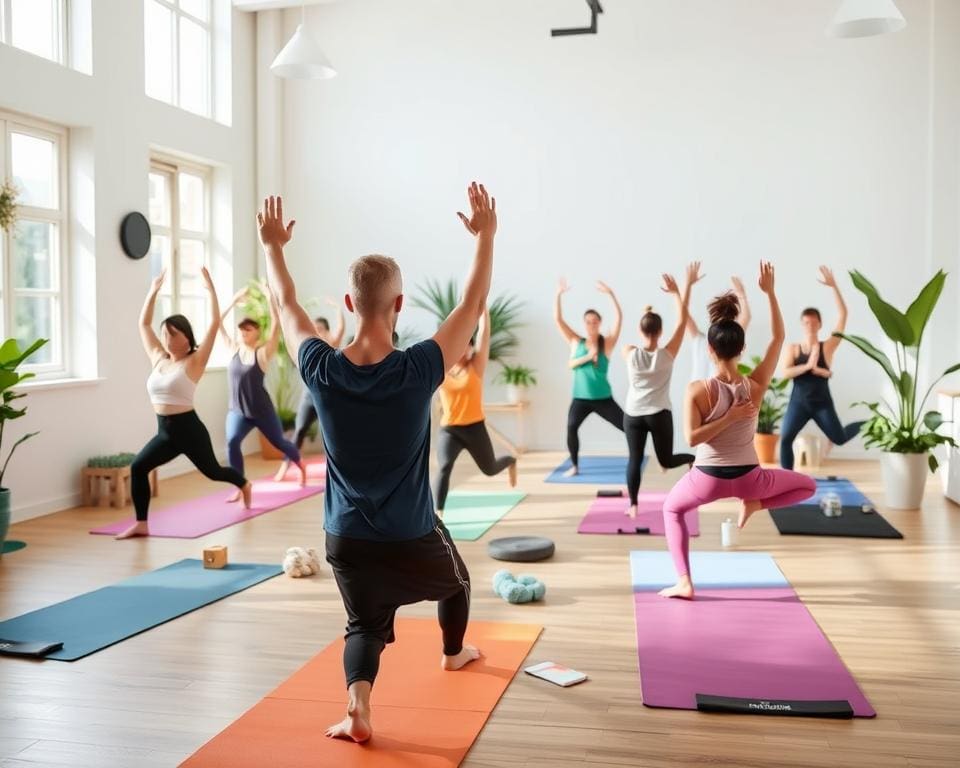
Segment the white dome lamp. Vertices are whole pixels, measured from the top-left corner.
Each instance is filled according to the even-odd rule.
[[[305,20],[305,3],[301,3],[301,22],[297,27],[293,35],[271,64],[270,70],[277,76],[292,79],[329,79],[336,76],[336,72],[314,38],[307,32]]]
[[[853,38],[873,36],[899,31],[906,27],[906,21],[893,0],[842,0],[840,7],[826,31],[828,36],[844,38]]]

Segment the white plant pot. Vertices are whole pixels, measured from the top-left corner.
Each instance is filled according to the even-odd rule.
[[[894,509],[914,510],[920,508],[929,471],[927,454],[882,452],[881,457],[882,475],[887,506]]]
[[[525,399],[526,391],[526,387],[510,384],[506,386],[506,397],[509,404],[517,404],[521,402]]]

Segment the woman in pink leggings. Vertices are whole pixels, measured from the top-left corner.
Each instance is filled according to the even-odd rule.
[[[709,307],[711,326],[708,333],[709,351],[717,369],[711,379],[692,382],[687,386],[684,428],[687,442],[697,450],[694,466],[672,489],[665,500],[663,510],[667,543],[678,575],[677,585],[660,591],[662,596],[692,599],[694,592],[689,563],[689,537],[685,514],[699,506],[723,498],[739,498],[743,502],[737,526],[742,528],[754,511],[792,505],[814,494],[816,486],[813,478],[788,470],[760,468],[754,444],[759,405],[774,373],[784,339],[784,323],[774,290],[774,272],[772,264],[761,262],[758,287],[768,296],[773,334],[762,361],[748,378],[738,374],[738,362],[744,347],[744,330],[736,321],[740,308],[736,295],[730,292],[716,298]]]

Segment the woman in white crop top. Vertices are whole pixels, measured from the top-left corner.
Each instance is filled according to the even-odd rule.
[[[739,301],[732,291],[716,298],[709,307],[711,325],[708,334],[710,352],[715,364],[714,377],[688,384],[686,395],[685,430],[688,443],[698,449],[694,467],[670,490],[663,507],[666,540],[678,575],[677,585],[660,591],[663,596],[691,599],[694,592],[689,560],[689,536],[685,519],[686,513],[699,506],[722,498],[739,498],[743,503],[738,524],[741,528],[755,511],[795,504],[811,496],[817,487],[813,478],[786,470],[760,468],[754,446],[758,409],[775,370],[784,338],[783,319],[774,290],[774,272],[772,264],[761,262],[758,287],[768,296],[773,334],[763,359],[746,378],[739,373],[738,364],[745,342],[743,329],[736,319],[740,311]]]
[[[661,290],[674,296],[678,307],[678,322],[667,344],[659,346],[663,328],[662,318],[648,306],[640,322],[642,346],[626,345],[623,350],[629,381],[625,399],[623,424],[629,452],[626,480],[630,505],[626,514],[636,517],[644,454],[648,435],[652,435],[653,443],[658,462],[663,470],[691,464],[695,457],[691,454],[673,452],[673,421],[669,393],[674,361],[682,344],[692,285],[699,280],[700,262],[693,262],[686,268],[686,278],[682,294],[674,278],[668,274],[663,275],[664,284]]]
[[[220,325],[219,306],[215,290],[207,270],[203,267],[202,274],[211,302],[212,320],[202,341],[197,345],[189,320],[182,315],[173,315],[163,320],[159,339],[152,326],[155,303],[164,279],[165,272],[154,279],[140,314],[139,327],[144,349],[153,364],[147,383],[147,390],[158,420],[158,431],[135,458],[131,466],[131,493],[136,514],[136,523],[117,536],[121,539],[150,534],[147,520],[150,500],[149,473],[184,453],[207,478],[232,484],[242,491],[245,506],[250,507],[252,486],[241,474],[217,461],[208,432],[192,406],[196,385],[206,368]]]

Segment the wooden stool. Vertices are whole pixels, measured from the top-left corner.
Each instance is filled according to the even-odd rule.
[[[821,448],[821,443],[820,436],[812,433],[803,433],[795,439],[793,445],[795,456],[795,462],[797,466],[805,466],[809,468],[819,468],[820,464]]]
[[[111,505],[118,508],[126,507],[130,500],[130,484],[131,470],[129,466],[104,468],[96,467],[83,467],[81,475],[81,482],[82,502],[83,506],[106,506]],[[158,496],[158,479],[156,469],[149,473],[151,496]]]

